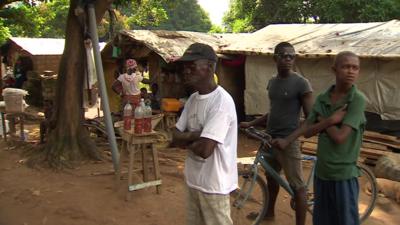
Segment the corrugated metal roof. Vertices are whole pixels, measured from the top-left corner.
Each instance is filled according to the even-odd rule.
[[[33,38],[15,37],[11,37],[10,40],[27,52],[32,55],[62,55],[64,50],[65,40],[65,39],[43,38]],[[100,51],[105,47],[106,43],[105,42],[101,42],[99,43]]]
[[[63,53],[64,47],[64,39],[41,38],[29,38],[15,37],[11,37],[10,40],[27,52],[32,55],[60,55]]]
[[[274,46],[280,42],[285,41],[289,42],[294,45],[297,53],[301,56],[318,57],[318,56],[335,55],[341,51],[348,50],[354,52],[362,57],[400,57],[400,21],[396,20],[386,22],[366,23],[330,24],[282,24],[270,25],[243,38],[236,42],[221,48],[219,52],[253,55],[266,55],[273,54]]]
[[[218,52],[219,47],[227,45],[238,40],[242,35],[222,34],[211,34],[195,32],[183,31],[175,31],[153,30],[132,30],[130,31],[121,31],[120,33],[123,37],[127,37],[129,39],[140,43],[146,46],[150,49],[155,52],[163,58],[166,62],[170,62],[182,56],[187,47],[193,43],[198,42],[207,44],[211,46]]]

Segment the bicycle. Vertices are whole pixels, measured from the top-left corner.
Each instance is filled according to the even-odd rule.
[[[272,139],[271,135],[251,127],[244,130],[250,136],[257,139],[261,142],[260,146],[254,159],[249,162],[238,161],[248,165],[246,168],[242,169],[238,165],[239,183],[239,187],[230,194],[231,204],[231,216],[235,225],[257,225],[261,223],[266,213],[269,195],[266,182],[259,173],[260,167],[265,171],[267,175],[272,177],[292,198],[290,204],[292,209],[295,210],[294,198],[294,192],[286,180],[268,164],[266,159],[272,156],[270,143]],[[361,223],[367,219],[374,209],[377,196],[377,186],[375,177],[371,171],[366,166],[359,164],[361,175],[359,178],[360,189],[359,194],[359,211]],[[303,155],[302,159],[312,163],[311,171],[306,180],[307,194],[307,210],[312,216],[314,202],[313,195],[313,183],[316,157],[309,155]],[[256,213],[257,218],[252,220],[248,218],[250,213]],[[368,191],[363,190],[364,186]]]

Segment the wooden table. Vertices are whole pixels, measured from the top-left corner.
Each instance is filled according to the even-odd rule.
[[[127,195],[126,200],[131,200],[131,191],[142,189],[147,187],[156,186],[157,193],[160,194],[161,192],[161,179],[157,149],[153,146],[158,141],[156,132],[149,133],[145,134],[135,134],[132,132],[124,131],[122,135],[122,142],[120,158],[120,165],[117,172],[117,176],[120,180],[121,176],[121,168],[122,160],[125,156],[124,152],[127,152],[129,157],[128,172],[128,191]],[[153,164],[154,179],[152,180],[149,179],[149,171],[146,154],[149,150],[151,153]],[[135,153],[141,153],[142,157],[142,165],[140,169],[135,170],[134,165]],[[133,184],[133,173],[137,171],[141,171],[143,176],[143,182]]]
[[[3,137],[6,142],[7,142],[7,136],[5,119],[5,115],[7,115],[9,117],[19,117],[20,121],[20,134],[21,140],[24,140],[24,121],[25,115],[22,111],[22,113],[12,113],[6,112],[5,107],[0,107],[1,120],[2,124],[3,132]],[[9,123],[10,131],[10,133],[15,133],[15,123]]]

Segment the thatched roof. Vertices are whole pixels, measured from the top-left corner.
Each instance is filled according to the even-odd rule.
[[[150,30],[126,30],[120,32],[118,37],[115,42],[118,42],[118,46],[126,49],[122,50],[129,51],[127,46],[137,45],[135,50],[133,50],[134,54],[142,56],[150,52],[143,53],[144,49],[140,47],[144,47],[148,50],[153,51],[162,57],[166,62],[170,62],[182,56],[187,47],[193,43],[198,42],[207,44],[213,47],[216,52],[218,52],[220,47],[226,46],[240,39],[244,34],[210,34],[197,32],[181,31]],[[105,48],[106,52],[110,47],[114,44],[109,42]]]

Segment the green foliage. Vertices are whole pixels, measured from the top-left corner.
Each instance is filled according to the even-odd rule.
[[[338,0],[334,2],[326,0],[322,1],[313,1],[312,10],[312,14],[314,18],[315,16],[317,22],[327,23],[334,22],[341,22],[345,23],[352,22],[374,22],[385,21],[393,19],[399,18],[400,14],[400,1],[396,0],[351,0],[353,1],[345,0]]]
[[[287,0],[283,1],[267,0],[260,0],[256,1],[252,0],[232,0],[229,11],[225,15],[223,20],[229,31],[236,32],[250,32],[262,28],[268,24],[277,23],[287,23],[300,22],[302,17],[300,11],[304,2],[303,0]]]
[[[117,0],[116,5],[118,9],[114,11],[115,18],[113,26],[115,32],[124,29],[152,29],[183,30],[205,32],[211,31],[212,25],[208,15],[198,4],[196,0]],[[61,38],[65,38],[65,30],[69,7],[70,0],[54,0],[50,1],[44,1],[40,4],[32,5],[26,4],[22,2],[11,4],[0,10],[0,40],[11,36],[34,37]],[[111,21],[107,12],[98,28],[100,37],[110,38],[109,31]],[[222,32],[222,29],[214,27],[212,32]]]
[[[43,25],[44,21],[43,17],[40,16],[38,7],[31,7],[25,4],[16,4],[12,6],[7,8],[5,8],[0,10],[0,18],[3,18],[3,25],[9,29],[11,35],[13,36],[32,37],[36,37],[41,35],[41,29]]]
[[[229,32],[242,32],[255,30],[255,29],[251,24],[252,19],[256,9],[257,3],[256,1],[248,0],[232,0],[231,3],[230,8],[226,14],[224,15],[223,20],[226,27]]]
[[[12,36],[34,37],[57,38],[65,38],[65,30],[69,7],[69,0],[54,0],[52,1],[44,2],[36,6],[32,6],[25,4],[17,4],[14,6],[5,8],[0,10],[0,18],[4,18],[3,21],[4,30],[6,28]],[[115,12],[116,18],[114,26],[114,30],[128,29],[127,17],[117,11]],[[99,36],[103,36],[108,32],[110,20],[107,13],[99,26]],[[2,29],[1,24],[0,29]]]
[[[124,0],[119,2],[117,6],[121,13],[128,17],[128,23],[131,28],[136,27],[140,27],[155,26],[159,25],[162,21],[166,20],[168,17],[164,8],[163,9],[163,4],[169,1],[165,0],[148,0],[132,1],[128,1]]]
[[[365,22],[373,22],[384,21],[399,18],[400,14],[400,1],[396,0],[304,0],[283,0],[279,1],[271,0],[232,0],[230,8],[224,17],[224,23],[227,27],[229,31],[236,32],[247,32],[259,29],[270,24],[281,23],[304,23],[309,22],[332,23]]]
[[[110,40],[118,31],[126,29],[129,29],[128,18],[127,16],[123,15],[120,11],[116,10],[113,10],[113,14],[115,18],[113,18],[113,28],[111,29],[110,27],[111,21],[109,13],[106,13],[99,25],[98,28],[99,37],[101,37],[102,41]]]
[[[9,28],[5,26],[4,25],[3,19],[0,18],[0,45],[4,44],[9,37],[11,37],[11,34]]]
[[[226,32],[225,29],[220,26],[216,25],[212,25],[211,30],[210,28],[209,33],[224,33]]]
[[[120,9],[124,14],[130,17],[129,21],[131,29],[153,29],[176,30],[182,30],[204,32],[208,32],[211,28],[212,25],[208,15],[198,4],[196,0],[149,0],[147,1],[141,1],[141,4],[135,3],[128,3],[129,7],[125,7],[125,9]]]
[[[232,24],[231,25],[231,32],[235,33],[246,32],[251,32],[257,29],[251,24],[251,23],[248,17],[244,19],[240,19],[234,20]]]
[[[40,37],[64,38],[67,18],[68,14],[69,6],[69,0],[53,0],[52,2],[40,4],[39,8],[40,14],[44,19],[44,23]]]
[[[9,30],[12,36],[33,37],[63,37],[65,32],[65,27],[69,4],[69,0],[55,0],[48,3],[43,3],[36,6],[20,3],[4,8],[0,10],[0,18],[3,18],[4,24]]]
[[[164,6],[167,12],[168,19],[155,28],[158,29],[173,30],[181,30],[203,32],[208,32],[211,28],[212,24],[207,13],[198,4],[196,0],[175,0],[167,2]]]

